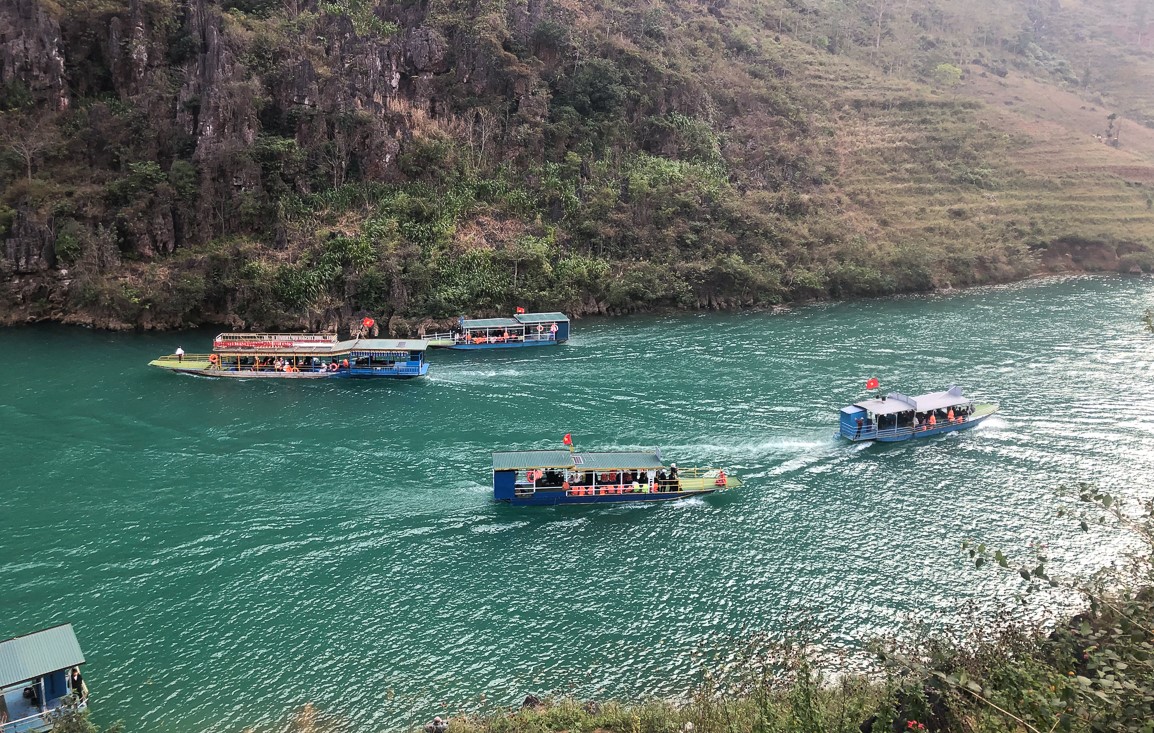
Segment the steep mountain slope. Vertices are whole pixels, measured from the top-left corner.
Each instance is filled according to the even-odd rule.
[[[422,320],[525,306],[589,313],[662,307],[726,307],[809,297],[870,295],[1010,279],[1047,269],[1154,270],[1154,131],[1147,127],[1153,91],[1134,80],[1152,65],[1141,0],[1124,17],[1105,3],[793,0],[603,0],[400,0],[225,0],[12,0],[0,7],[0,117],[7,156],[0,171],[1,320],[58,319],[109,326],[165,327],[209,321],[248,327],[333,326],[370,311],[404,334]]]

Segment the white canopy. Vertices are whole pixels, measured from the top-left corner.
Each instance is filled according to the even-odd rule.
[[[910,397],[893,391],[883,398],[865,400],[854,404],[875,415],[888,415],[911,411],[925,412],[963,405],[970,404],[971,400],[963,396],[962,389],[957,386],[950,386],[947,390]]]

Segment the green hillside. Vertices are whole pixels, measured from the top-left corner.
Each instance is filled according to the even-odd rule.
[[[868,296],[1015,279],[1048,270],[1154,271],[1154,87],[1154,4],[1150,0],[1094,1],[716,0],[321,1],[282,0],[15,0],[0,9],[0,118],[5,154],[0,165],[0,321],[61,320],[111,327],[166,327],[211,322],[250,328],[334,327],[369,311],[402,335],[423,321],[527,307],[586,314],[661,308],[737,307],[809,298]]]

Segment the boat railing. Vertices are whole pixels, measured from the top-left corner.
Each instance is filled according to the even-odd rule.
[[[218,335],[213,342],[230,344],[237,342],[282,342],[317,343],[331,343],[337,341],[337,335],[332,333],[224,333]]]
[[[179,364],[185,361],[192,362],[210,362],[210,354],[186,354],[181,357],[175,354],[168,355],[159,357],[156,361],[167,364]]]
[[[707,487],[722,489],[727,486],[727,479],[723,469],[689,467],[684,469],[679,469],[677,479],[655,480],[652,484],[648,481],[638,481],[636,490],[631,483],[618,482],[568,485],[564,484],[540,485],[523,481],[515,483],[514,492],[516,496],[529,496],[539,490],[564,491],[566,496],[598,496],[649,493],[673,493],[684,490],[680,481],[701,482],[701,486],[691,489],[697,492]]]
[[[855,429],[850,430],[851,435],[847,436],[854,440],[869,440],[882,438],[908,436],[918,433],[931,431],[939,428],[963,424],[968,421],[966,416],[957,416],[953,420],[943,419],[932,424],[923,424],[916,426],[909,426],[879,429],[873,428],[863,428],[860,432]]]
[[[529,342],[544,342],[556,340],[556,333],[546,331],[541,333],[528,332],[524,333],[512,333],[507,336],[502,335],[471,335],[458,332],[448,332],[427,334],[424,338],[430,341],[450,341],[456,344],[491,344]]]
[[[59,699],[54,703],[49,703],[49,707],[44,711],[13,720],[6,721],[0,724],[0,733],[25,733],[31,731],[38,731],[54,725],[54,719],[64,711],[84,711],[87,707],[87,701],[76,702],[70,695]]]

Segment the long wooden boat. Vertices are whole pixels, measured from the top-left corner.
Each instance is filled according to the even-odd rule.
[[[510,318],[467,319],[461,317],[459,327],[453,331],[428,335],[427,338],[431,347],[468,350],[503,349],[559,345],[566,342],[570,336],[570,320],[565,314],[557,312],[542,313],[519,313]]]
[[[361,338],[340,341],[335,333],[224,333],[215,337],[212,354],[186,354],[179,352],[152,360],[151,365],[175,372],[209,377],[254,379],[412,378],[427,375],[429,366],[425,359],[428,343],[425,339],[383,339]]]
[[[975,427],[1000,410],[998,403],[976,403],[965,397],[960,387],[952,386],[946,390],[911,397],[894,391],[878,398],[867,399],[840,409],[839,436],[854,442],[870,441],[893,442],[924,438]]]
[[[676,464],[665,465],[659,452],[572,452],[568,450],[530,450],[492,453],[494,499],[517,506],[536,506],[667,501],[720,492],[739,487],[741,482],[721,469],[694,468],[678,469]]]
[[[87,708],[87,686],[79,675],[78,695],[74,693],[72,670],[79,674],[79,667],[86,662],[70,623],[0,641],[0,733],[38,733],[51,730],[60,715],[71,710],[79,711]]]

